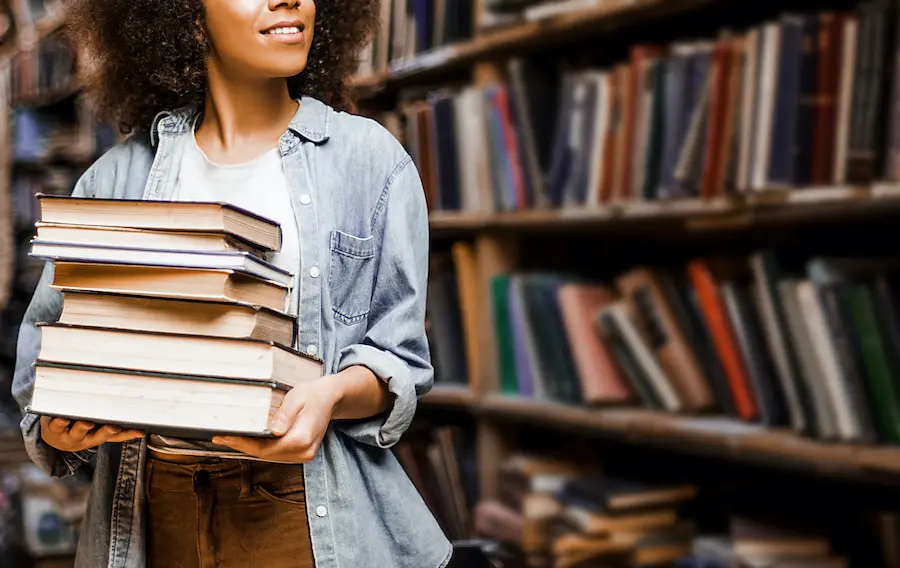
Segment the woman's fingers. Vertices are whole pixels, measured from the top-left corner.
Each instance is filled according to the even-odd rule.
[[[88,447],[95,447],[108,442],[118,443],[143,437],[143,433],[135,430],[124,430],[117,426],[109,425],[101,428],[85,437],[82,444]]]
[[[57,434],[61,434],[67,430],[71,422],[70,420],[61,418],[56,418],[42,417],[42,426],[44,426],[50,431]]]
[[[118,443],[142,438],[145,434],[143,432],[135,430],[125,430],[111,436],[104,442]]]
[[[89,433],[95,426],[91,423],[83,421],[78,421],[69,429],[68,436],[71,442],[76,443],[83,443]]]

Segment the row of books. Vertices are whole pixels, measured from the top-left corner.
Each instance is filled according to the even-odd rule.
[[[60,160],[65,161],[86,161],[102,154],[120,140],[121,136],[111,125],[99,122],[88,104],[83,99],[71,99],[49,108],[40,108],[20,107],[15,109],[13,129],[13,157],[17,162],[29,164]]]
[[[45,38],[32,48],[19,53],[11,60],[11,98],[15,104],[18,100],[29,99],[51,93],[71,91],[74,87],[76,65],[74,52],[60,34],[56,33]]]
[[[409,103],[387,121],[408,147],[422,173],[432,210],[513,211],[536,208],[597,206],[605,203],[692,197],[707,198],[763,190],[853,184],[900,179],[900,163],[895,157],[900,131],[893,117],[900,81],[894,74],[896,56],[894,2],[864,2],[855,13],[790,14],[740,33],[723,31],[718,39],[677,43],[669,46],[641,45],[632,48],[629,60],[609,67],[561,72],[556,57],[515,58],[507,63],[507,83],[433,92],[426,100]]]
[[[44,262],[40,259],[32,257],[30,240],[34,233],[36,223],[40,220],[40,205],[36,195],[41,194],[65,196],[69,195],[84,167],[73,166],[43,167],[40,171],[17,171],[11,182],[11,200],[14,237],[8,252],[13,258],[10,264],[13,269],[11,285],[0,315],[0,361],[11,366],[15,361],[18,330],[44,268]],[[0,386],[0,392],[10,393],[8,388],[4,390]]]
[[[471,0],[384,0],[381,4],[380,22],[373,39],[361,55],[359,73],[363,75],[387,71],[391,66],[411,59],[423,52],[470,39],[473,32],[475,2]]]
[[[54,263],[53,288],[63,294],[62,314],[57,322],[41,324],[41,344],[30,411],[37,414],[84,419],[100,424],[117,424],[152,432],[207,439],[215,432],[267,437],[269,418],[290,388],[322,375],[322,360],[293,351],[295,322],[287,313],[292,275],[265,260],[281,246],[279,225],[227,204],[208,203],[96,200],[41,196],[41,216],[30,254]],[[150,388],[156,395],[150,399],[143,395]]]
[[[900,281],[895,260],[880,258],[802,258],[767,250],[742,258],[697,258],[685,266],[638,267],[601,284],[554,273],[508,273],[491,280],[492,333],[495,344],[501,394],[590,406],[635,405],[671,413],[722,413],[735,419],[789,429],[818,439],[873,443],[900,443],[900,392],[893,378],[900,373]],[[428,315],[438,383],[457,383],[472,373],[456,361],[475,358],[479,340],[477,312],[464,291],[475,288],[466,243],[455,243],[456,263],[431,283],[435,301],[449,304],[439,310],[429,304]],[[451,322],[438,320],[450,313]]]
[[[701,532],[691,512],[701,488],[689,483],[664,483],[609,474],[598,466],[586,466],[525,454],[513,454],[501,466],[498,499],[480,501],[475,513],[476,535],[520,545],[529,565],[565,568],[648,566],[772,568],[790,566],[813,568],[842,568],[848,566],[847,559],[835,553],[825,531],[807,520],[787,516],[731,515],[726,530],[716,533]]]
[[[408,433],[395,449],[395,454],[429,508],[449,538],[459,540],[469,538],[473,531],[473,512],[478,496],[475,462],[475,451],[472,434],[464,428],[456,426],[438,426]]]
[[[611,4],[610,0],[485,0],[482,17],[483,27],[489,28],[531,21],[538,21],[576,12],[599,8],[606,4]]]

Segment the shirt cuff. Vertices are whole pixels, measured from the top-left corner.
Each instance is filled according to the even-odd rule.
[[[386,416],[382,415],[360,421],[352,421],[336,423],[343,432],[358,441],[384,449],[388,449],[397,443],[410,425],[416,411],[417,397],[409,368],[403,361],[393,354],[371,346],[357,344],[345,348],[339,355],[338,372],[355,365],[366,367],[387,384],[389,392],[394,395],[393,404]]]

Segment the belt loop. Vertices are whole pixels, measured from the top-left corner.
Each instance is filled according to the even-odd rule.
[[[252,473],[251,466],[248,460],[239,460],[241,467],[241,497],[244,498],[250,497],[253,485]]]

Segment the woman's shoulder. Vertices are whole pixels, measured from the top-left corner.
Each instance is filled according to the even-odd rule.
[[[377,121],[371,118],[347,112],[333,111],[330,129],[330,142],[335,144],[341,151],[346,149],[354,152],[355,156],[364,157],[374,163],[380,163],[388,165],[399,163],[408,159],[408,155],[402,144],[395,138],[393,134]]]
[[[148,133],[140,131],[132,134],[103,153],[92,165],[83,176],[83,183],[87,184],[85,196],[103,198],[122,197],[121,193],[125,192],[130,186],[143,183],[153,162],[154,150]]]

